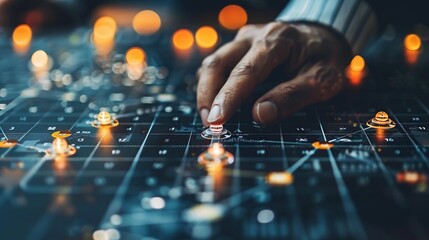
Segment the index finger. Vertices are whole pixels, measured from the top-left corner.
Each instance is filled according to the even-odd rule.
[[[207,120],[209,124],[223,124],[233,115],[239,106],[251,93],[259,82],[263,81],[269,74],[273,68],[274,68],[286,59],[290,48],[290,44],[278,44],[278,42],[273,42],[266,39],[260,39],[254,43],[250,50],[246,54],[235,67],[232,71],[228,79],[214,99],[212,107]]]

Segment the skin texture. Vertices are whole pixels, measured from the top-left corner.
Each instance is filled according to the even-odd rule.
[[[264,25],[247,25],[239,30],[234,40],[224,45],[204,60],[197,74],[198,83],[197,96],[198,108],[204,125],[225,123],[235,113],[238,108],[261,83],[267,81],[269,74],[275,71],[285,78],[281,82],[258,99],[254,104],[252,112],[253,119],[261,125],[270,125],[289,116],[303,107],[317,102],[326,100],[336,95],[343,87],[344,79],[343,75],[344,69],[350,58],[350,49],[342,38],[324,27],[306,23],[298,23],[292,24],[281,22],[272,22]]]

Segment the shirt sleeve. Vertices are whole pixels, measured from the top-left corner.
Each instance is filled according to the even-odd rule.
[[[316,22],[331,28],[343,35],[350,45],[355,53],[361,52],[367,43],[377,34],[378,26],[378,22],[375,14],[373,10],[367,2],[363,0],[292,0],[280,14],[276,20],[292,22],[295,21],[301,21]]]

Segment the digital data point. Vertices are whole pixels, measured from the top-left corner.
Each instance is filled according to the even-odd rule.
[[[57,138],[67,138],[71,136],[72,135],[71,131],[67,130],[62,130],[54,132],[51,135],[52,137]]]
[[[111,128],[115,127],[119,125],[119,121],[117,119],[113,119],[110,113],[106,111],[102,111],[97,115],[97,119],[92,122],[92,126],[98,128]]]
[[[52,141],[52,145],[51,149],[48,149],[47,152],[48,155],[56,157],[58,156],[61,157],[65,157],[74,155],[76,152],[76,148],[73,146],[69,145],[65,139],[63,138],[55,138],[53,142]]]
[[[293,176],[290,172],[286,171],[282,172],[273,172],[269,173],[266,177],[266,183],[270,185],[278,186],[282,186],[289,185],[293,183]]]
[[[11,148],[17,145],[18,141],[16,140],[1,140],[0,143],[0,148]]]
[[[326,150],[331,149],[334,145],[333,143],[327,142],[323,142],[317,141],[313,143],[312,142],[312,146],[316,149],[321,150]]]
[[[201,134],[202,137],[206,139],[218,138],[219,139],[225,139],[231,137],[231,133],[228,130],[224,129],[222,124],[212,124],[214,125],[210,125],[210,127],[204,130]]]
[[[209,165],[213,164],[220,165],[229,165],[233,163],[234,161],[234,156],[229,152],[225,150],[224,146],[220,143],[213,143],[206,151],[200,154],[198,158],[198,162],[203,165]]]
[[[375,117],[367,121],[366,125],[369,127],[377,129],[391,129],[395,127],[396,125],[396,123],[390,119],[387,113],[383,111],[379,111],[375,116]]]

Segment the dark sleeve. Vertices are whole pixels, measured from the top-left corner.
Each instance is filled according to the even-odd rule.
[[[340,34],[347,40],[355,53],[359,53],[371,39],[376,35],[378,28],[378,21],[375,13],[370,5],[365,0],[292,0],[280,14],[277,19],[283,21],[302,21],[315,22],[328,27]]]

